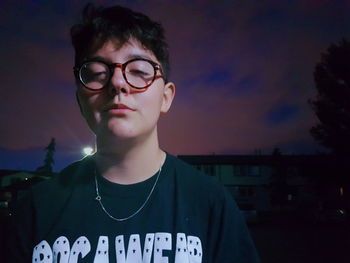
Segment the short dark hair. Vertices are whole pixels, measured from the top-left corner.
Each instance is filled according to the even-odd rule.
[[[151,20],[150,18],[143,14],[135,12],[130,9],[121,6],[103,7],[96,7],[92,4],[87,4],[83,10],[82,14],[83,18],[81,22],[71,27],[71,36],[72,42],[75,52],[75,66],[79,66],[83,59],[91,49],[98,49],[108,40],[112,38],[117,40],[120,47],[131,38],[138,40],[145,48],[153,52],[153,53],[160,63],[162,67],[165,81],[167,81],[170,68],[169,61],[169,55],[168,46],[164,34],[164,30],[161,24]]]

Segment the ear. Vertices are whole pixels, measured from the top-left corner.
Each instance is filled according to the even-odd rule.
[[[175,95],[175,84],[171,82],[169,82],[165,84],[163,92],[163,96],[162,100],[161,111],[159,112],[163,113],[163,114],[168,112],[170,108]]]

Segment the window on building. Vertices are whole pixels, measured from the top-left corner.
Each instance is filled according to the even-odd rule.
[[[241,165],[240,165],[234,165],[233,168],[233,176],[259,176],[260,174],[260,166]]]
[[[247,186],[240,186],[238,190],[238,193],[240,197],[251,197],[255,195],[255,192],[253,187]]]
[[[260,167],[258,166],[249,166],[248,169],[248,175],[251,176],[259,176],[260,174]]]
[[[235,165],[233,167],[233,176],[244,176],[246,173],[246,168],[245,166]]]
[[[204,170],[203,170],[207,175],[214,176],[215,174],[215,166],[213,165],[205,165],[203,166]]]
[[[246,189],[244,188],[240,188],[239,191],[239,196],[245,197],[246,195]]]

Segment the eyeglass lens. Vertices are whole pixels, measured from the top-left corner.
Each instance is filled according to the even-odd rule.
[[[81,68],[79,72],[80,79],[85,86],[91,89],[97,90],[102,88],[109,82],[110,78],[113,73],[110,71],[109,66],[101,62],[86,62]],[[155,74],[155,70],[153,65],[149,62],[144,60],[136,60],[128,63],[125,68],[125,73],[124,77],[127,83],[128,83],[135,88],[144,88],[150,85],[154,79]]]

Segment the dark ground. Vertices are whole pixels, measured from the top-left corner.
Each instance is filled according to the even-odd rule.
[[[294,220],[290,217],[269,219],[269,221],[252,224],[249,225],[250,230],[260,257],[262,263],[317,263],[346,263],[350,262],[350,222],[331,222],[325,223],[303,222],[299,220]]]

